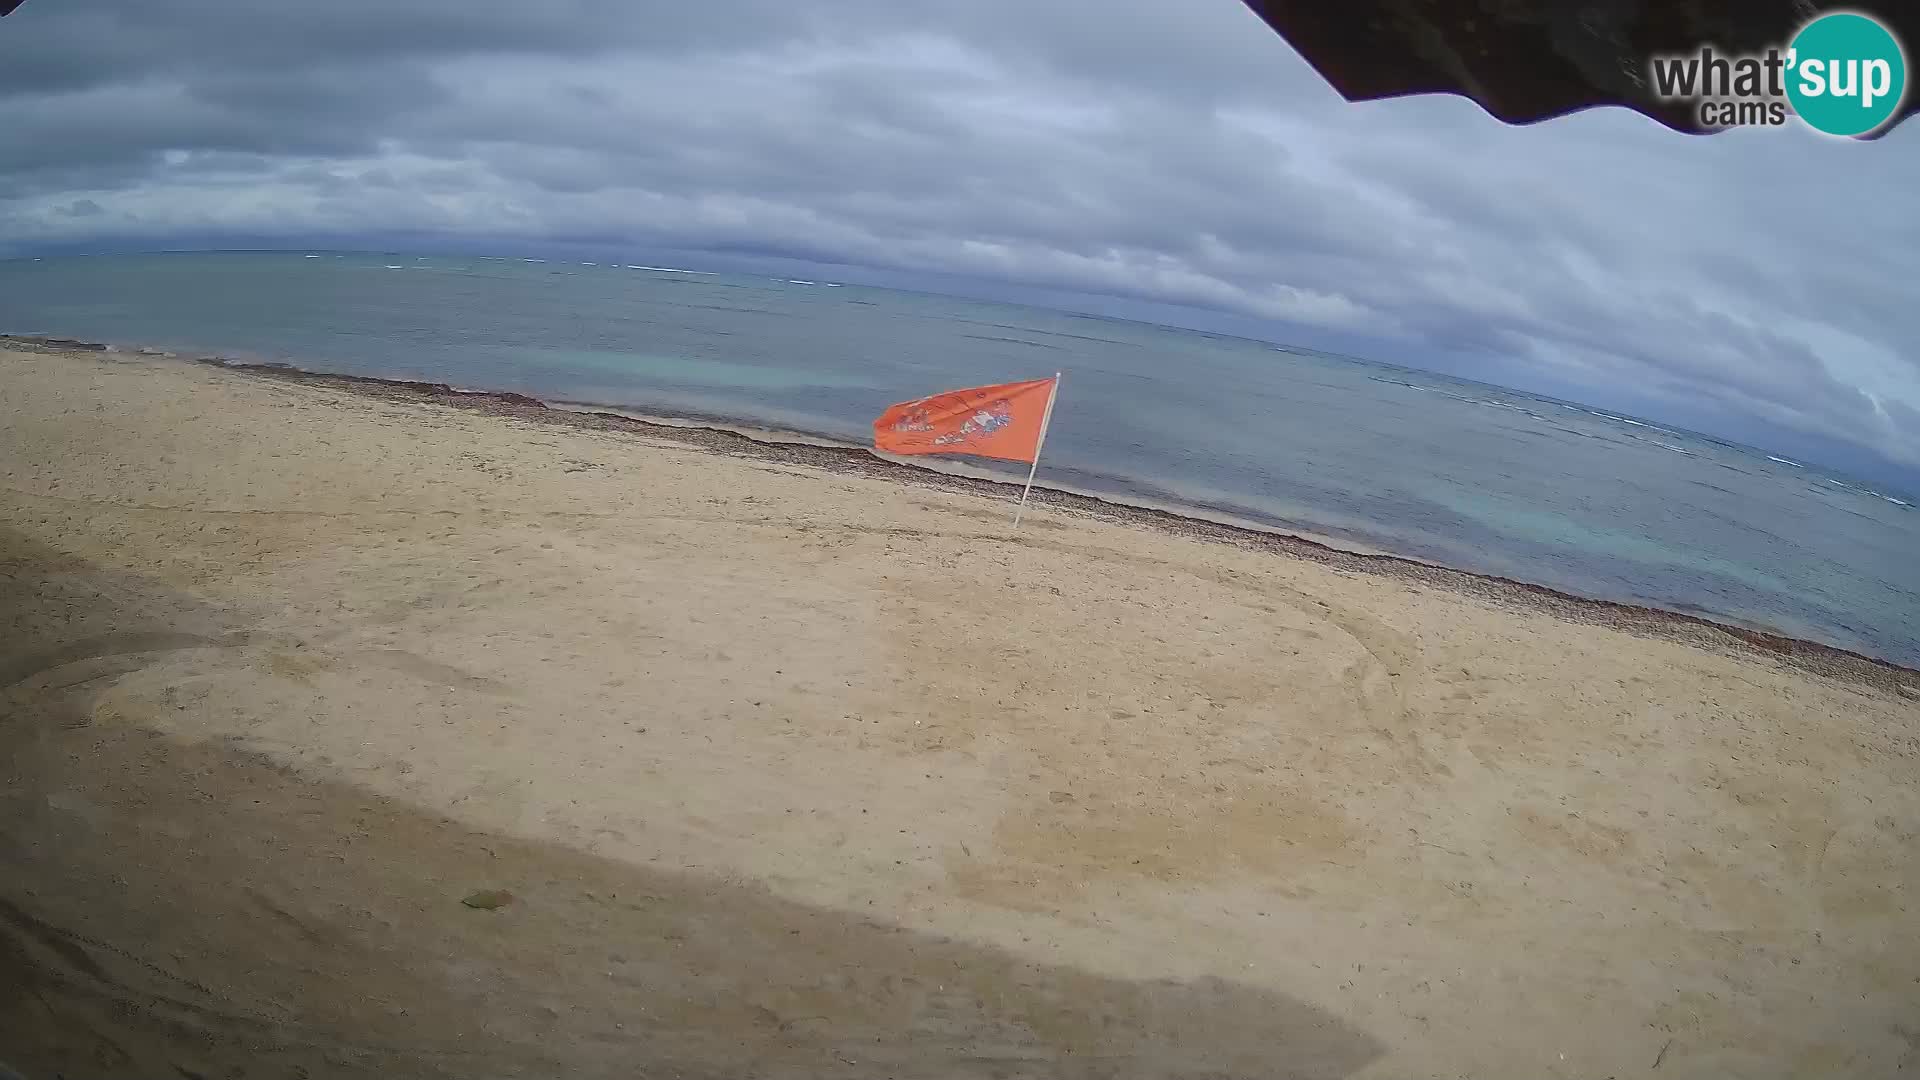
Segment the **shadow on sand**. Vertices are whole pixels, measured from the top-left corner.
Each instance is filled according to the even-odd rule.
[[[101,691],[163,649],[220,648],[244,639],[246,620],[132,575],[87,564],[0,529],[0,889],[0,1060],[29,1077],[637,1077],[1344,1077],[1381,1053],[1377,1042],[1305,1002],[1218,979],[1127,981],[779,898],[756,884],[598,858],[571,849],[486,833],[350,785],[313,780],[231,742],[182,743],[99,706]],[[513,895],[494,911],[464,906],[461,898],[494,888]]]

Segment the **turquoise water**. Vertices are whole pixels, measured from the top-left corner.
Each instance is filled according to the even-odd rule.
[[[1596,597],[1718,617],[1920,666],[1920,511],[1844,476],[1780,462],[1749,448],[1497,388],[1254,341],[1042,309],[864,287],[525,260],[326,253],[220,253],[0,261],[0,332],[45,334],[290,362],[318,370],[420,378],[570,401],[753,423],[865,443],[872,418],[887,404],[945,388],[1066,373],[1040,479],[1084,490],[1192,505]]]

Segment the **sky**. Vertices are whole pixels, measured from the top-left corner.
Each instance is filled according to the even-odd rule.
[[[1796,126],[1688,138],[1622,109],[1598,109],[1527,127],[1506,127],[1455,96],[1348,104],[1237,0],[714,0],[677,4],[600,0],[329,0],[328,4],[220,0],[30,0],[0,24],[0,256],[67,251],[325,244],[510,251],[557,247],[706,257],[715,265],[835,266],[846,279],[1061,305],[1349,352],[1618,409],[1920,488],[1920,212],[1910,194],[1920,171],[1920,120],[1871,143],[1831,139]]]

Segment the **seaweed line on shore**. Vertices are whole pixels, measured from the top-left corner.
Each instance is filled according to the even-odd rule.
[[[1548,614],[1561,619],[1728,652],[1760,655],[1812,674],[1857,682],[1911,700],[1920,700],[1920,670],[1835,646],[1665,609],[1582,596],[1532,582],[1453,568],[1386,552],[1359,552],[1283,531],[1219,522],[1035,485],[1033,503],[1088,518],[1306,559],[1341,571],[1373,574],[1465,594],[1485,601]],[[715,425],[659,422],[613,411],[551,407],[537,398],[513,392],[463,389],[444,383],[313,371],[278,362],[249,362],[211,355],[182,355],[155,349],[124,350],[114,345],[57,338],[0,334],[0,346],[54,354],[121,354],[143,359],[182,360],[247,376],[338,388],[378,399],[431,402],[531,422],[600,431],[642,434],[716,453],[874,477],[946,491],[1001,496],[1021,483],[937,471],[883,458],[864,448],[758,438]]]

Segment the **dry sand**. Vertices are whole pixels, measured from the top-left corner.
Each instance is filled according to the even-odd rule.
[[[1475,579],[1151,520],[1054,498],[1014,535],[1006,495],[873,463],[718,452],[689,435],[491,401],[466,409],[414,393],[136,358],[10,351],[0,356],[0,1057],[27,1077],[1570,1077],[1885,1076],[1920,1067],[1920,674]]]

